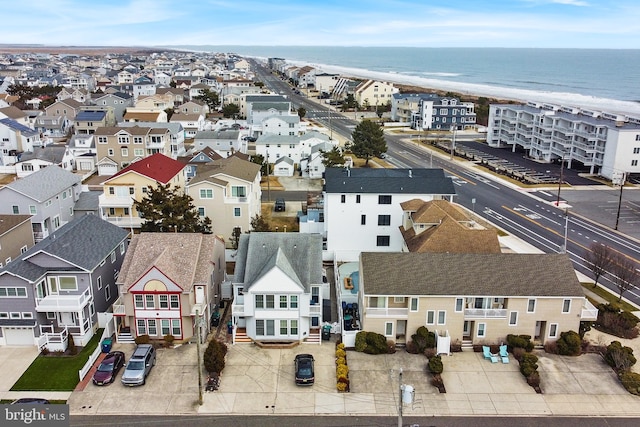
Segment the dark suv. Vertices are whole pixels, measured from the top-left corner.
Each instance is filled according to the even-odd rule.
[[[286,210],[286,206],[285,201],[283,198],[277,198],[275,202],[274,208],[276,212],[283,212]]]
[[[313,355],[309,354],[297,354],[294,361],[295,367],[295,381],[296,385],[314,385],[314,359]]]

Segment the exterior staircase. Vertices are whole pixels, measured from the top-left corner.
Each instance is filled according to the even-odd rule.
[[[309,336],[302,341],[307,344],[321,344],[321,336],[320,329],[311,329],[309,332]]]
[[[121,328],[116,337],[116,342],[121,343],[135,343],[135,339],[134,338],[131,334],[130,328],[128,327],[124,327],[122,328]]]
[[[249,337],[247,336],[245,328],[238,328],[236,329],[235,338],[235,343],[238,344],[247,343],[251,343],[254,341]]]
[[[472,340],[462,340],[461,345],[462,352],[463,351],[474,351],[473,348],[473,344]]]

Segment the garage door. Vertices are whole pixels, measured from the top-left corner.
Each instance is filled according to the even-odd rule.
[[[6,345],[23,346],[31,346],[35,345],[34,342],[33,328],[15,328],[3,327],[3,334],[5,338]]]

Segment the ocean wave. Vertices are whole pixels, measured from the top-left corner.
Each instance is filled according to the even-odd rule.
[[[524,102],[534,101],[601,110],[617,112],[635,115],[640,115],[640,104],[632,101],[626,101],[580,94],[572,92],[546,91],[509,87],[504,83],[498,83],[494,85],[488,84],[467,83],[458,81],[435,79],[405,74],[375,71],[363,69],[323,64],[310,64],[304,61],[287,60],[287,63],[298,66],[310,65],[325,72],[340,74],[344,76],[379,80],[400,84],[421,87],[427,89],[450,91],[472,96],[480,96]]]

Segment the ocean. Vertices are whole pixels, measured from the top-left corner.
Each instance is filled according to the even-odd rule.
[[[226,52],[262,59],[273,57],[283,58],[293,65],[310,65],[323,71],[356,77],[371,78],[398,83],[473,95],[525,101],[547,102],[596,109],[604,109],[640,115],[640,50],[618,49],[553,49],[531,48],[421,48],[399,47],[245,46],[172,46],[176,48],[195,51]]]

